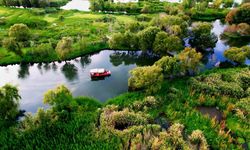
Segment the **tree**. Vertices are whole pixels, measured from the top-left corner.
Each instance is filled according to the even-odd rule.
[[[27,25],[23,24],[14,24],[14,25],[10,27],[9,32],[9,37],[15,38],[17,42],[24,42],[29,40],[31,36],[31,34],[29,28],[28,29]]]
[[[226,8],[231,8],[234,2],[234,0],[223,0],[224,6]]]
[[[226,57],[231,60],[238,63],[243,64],[244,64],[245,60],[248,58],[250,58],[250,48],[249,46],[245,46],[240,48],[234,47],[232,47],[225,51],[224,53],[225,57]]]
[[[181,39],[178,37],[173,35],[169,35],[165,32],[161,31],[162,32],[158,32],[155,39],[153,47],[154,52],[162,55],[168,55],[170,52],[179,51],[183,48]]]
[[[141,10],[141,13],[150,13],[151,12],[150,7],[149,5],[145,4]]]
[[[154,17],[150,23],[151,25],[156,26],[163,30],[164,30],[170,34],[172,34],[177,35],[181,37],[182,36],[186,33],[188,25],[188,23],[182,18],[178,16],[168,15],[161,14],[158,16]]]
[[[144,51],[151,50],[153,49],[153,44],[155,40],[155,38],[158,32],[160,32],[160,29],[156,27],[149,27],[143,30],[138,33],[139,42],[140,46],[139,44],[140,49]]]
[[[134,90],[139,89],[146,89],[146,92],[149,93],[153,93],[157,91],[161,88],[161,82],[163,81],[163,77],[162,70],[160,67],[156,66],[147,66],[145,67],[138,67],[130,71],[131,76],[128,81],[128,85],[130,88]]]
[[[157,62],[156,61],[154,65],[159,66],[161,68],[162,68],[164,75],[168,77],[172,77],[179,74],[180,72],[180,66],[177,58],[175,57],[163,56],[165,57],[163,57],[159,60]]]
[[[52,106],[52,111],[58,115],[59,116],[66,120],[65,117],[69,117],[70,113],[75,109],[76,105],[75,101],[73,101],[73,97],[71,92],[70,92],[68,88],[67,88],[63,85],[61,85],[57,87],[53,90],[50,90],[45,93],[43,101],[46,104],[50,104],[48,105]]]
[[[238,33],[239,33],[243,36],[249,36],[250,34],[250,25],[246,23],[241,23],[237,25],[237,27]]]
[[[4,126],[2,125],[6,125],[6,126],[10,125],[14,122],[15,122],[17,117],[19,113],[19,101],[21,97],[20,96],[18,92],[18,89],[15,87],[7,84],[7,85],[4,86],[0,88],[0,128]]]
[[[238,8],[233,9],[228,13],[226,17],[226,21],[231,24],[245,23],[250,24],[250,3],[245,3]]]
[[[139,38],[138,40],[137,34],[133,33],[129,31],[127,31],[126,33],[125,31],[124,38],[124,42],[126,46],[129,50],[138,50],[139,44],[138,45]]]
[[[217,38],[212,32],[211,34],[212,25],[210,23],[202,22],[197,22],[192,25],[192,39],[190,41],[191,45],[197,49],[198,50],[206,50],[207,48],[211,48],[215,47],[215,45],[218,39]]]
[[[187,73],[191,74],[194,73],[198,72],[201,65],[202,54],[200,52],[196,52],[196,50],[192,48],[186,47],[188,48],[185,48],[182,52],[178,54],[177,58],[180,62],[180,67],[184,74]]]
[[[245,3],[242,5],[241,6],[237,12],[235,18],[235,23],[245,23],[250,24],[250,3]]]
[[[56,51],[58,55],[61,60],[65,60],[72,50],[72,46],[73,42],[72,38],[68,37],[63,37],[58,43],[56,47]]]
[[[16,54],[17,55],[21,56],[22,54],[21,47],[19,43],[13,38],[7,38],[5,39],[4,39],[2,43],[4,48],[5,48],[10,51]]]
[[[196,3],[196,1],[194,0],[183,0],[182,3],[182,4],[185,9],[194,7]]]
[[[214,0],[213,5],[213,7],[217,9],[220,8],[221,4],[222,4],[222,0]]]
[[[125,28],[126,30],[131,32],[136,33],[144,29],[145,27],[145,25],[136,21],[132,22],[129,22],[125,24]]]
[[[124,35],[121,33],[114,33],[111,37],[108,42],[109,43],[109,47],[112,49],[121,49],[125,46],[124,39]]]

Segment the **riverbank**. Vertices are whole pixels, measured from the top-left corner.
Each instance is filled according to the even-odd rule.
[[[108,47],[107,40],[108,36],[114,32],[115,28],[115,24],[119,26],[127,22],[136,21],[136,16],[120,15],[112,15],[113,21],[105,20],[110,16],[105,14],[93,13],[89,13],[76,11],[56,10],[51,12],[47,12],[43,9],[24,9],[12,8],[0,7],[0,30],[1,28],[0,39],[2,40],[8,38],[8,33],[9,29],[12,25],[22,23],[27,25],[30,31],[31,35],[30,40],[25,43],[20,43],[22,55],[18,55],[3,48],[3,43],[0,44],[0,65],[4,65],[22,63],[51,62],[60,60],[57,55],[55,51],[58,42],[64,37],[69,37],[73,40],[72,49],[71,53],[64,58],[64,60],[72,59],[86,54],[89,54],[100,51],[104,49],[111,49]],[[43,48],[43,47],[39,49],[38,47],[44,44],[48,44],[50,45],[48,50]]]

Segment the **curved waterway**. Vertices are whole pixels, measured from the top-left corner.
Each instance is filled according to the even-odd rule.
[[[0,67],[0,87],[8,83],[12,84],[17,86],[20,92],[22,98],[20,102],[20,108],[30,112],[36,112],[38,107],[47,107],[42,103],[43,95],[47,90],[52,89],[61,84],[66,85],[72,92],[74,96],[88,96],[93,97],[103,102],[122,93],[127,92],[128,86],[129,71],[137,66],[151,65],[158,59],[148,54],[143,54],[139,51],[135,52],[105,50],[98,53],[74,59],[70,61],[58,63],[58,62],[45,64],[23,65],[11,65],[3,67]],[[205,60],[204,64],[206,69],[214,67],[218,62],[222,62],[226,60],[223,54],[225,50],[237,43],[233,42],[234,43],[227,42],[221,39],[220,36],[225,28],[226,26],[219,20],[213,21],[213,28],[211,32],[215,33],[219,39],[214,49],[214,53],[204,56]],[[95,81],[91,81],[89,74],[89,70],[93,68],[105,68],[111,71],[112,75],[104,80]],[[246,60],[246,64],[250,64],[250,60]],[[238,41],[239,44],[242,44],[242,41]]]
[[[52,89],[59,85],[63,84],[67,86],[72,92],[74,96],[88,96],[93,97],[103,102],[108,99],[116,96],[122,93],[127,92],[128,86],[129,71],[137,66],[152,65],[156,58],[152,56],[139,52],[115,51],[105,50],[98,53],[87,56],[77,58],[73,60],[59,63],[59,62],[45,64],[23,65],[11,65],[4,67],[0,67],[0,87],[8,83],[13,85],[17,85],[20,92],[21,98],[20,105],[21,109],[25,110],[32,113],[36,112],[38,107],[48,107],[43,104],[42,100],[44,94],[47,90]],[[101,68],[106,68],[112,72],[111,76],[104,79],[105,80],[92,81],[89,74],[89,70],[93,68]]]

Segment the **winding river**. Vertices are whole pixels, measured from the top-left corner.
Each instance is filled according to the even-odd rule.
[[[148,54],[144,54],[139,51],[136,52],[103,50],[101,52],[81,57],[65,62],[57,62],[44,64],[24,65],[18,65],[0,66],[0,87],[8,83],[17,86],[20,92],[22,98],[20,102],[20,108],[29,112],[35,113],[38,107],[48,107],[42,103],[43,95],[47,90],[52,89],[61,84],[66,85],[72,92],[74,96],[88,96],[93,97],[103,102],[122,93],[127,92],[128,86],[129,71],[137,66],[151,65],[158,59]],[[231,44],[220,39],[220,36],[226,26],[227,25],[222,24],[220,20],[213,21],[213,28],[211,32],[215,33],[219,39],[213,53],[206,56],[205,68],[210,68],[214,67],[216,63],[221,62],[226,60],[223,53]],[[104,80],[92,81],[89,75],[89,70],[93,68],[101,68],[99,67],[105,68],[111,71],[112,75]],[[246,64],[250,65],[250,61],[247,59]]]
[[[43,64],[25,65],[11,65],[4,67],[0,67],[0,87],[8,83],[12,84],[17,86],[20,92],[22,98],[20,104],[21,109],[25,110],[32,113],[36,112],[38,107],[47,107],[42,103],[43,95],[47,90],[52,89],[61,84],[66,85],[72,92],[74,96],[88,96],[93,97],[103,102],[104,101],[127,91],[128,89],[128,85],[127,83],[129,75],[129,71],[137,66],[152,65],[157,58],[155,58],[151,55],[143,54],[139,51],[135,52],[119,51],[115,51],[105,50],[98,53],[87,56],[77,58],[70,61],[64,62],[59,63],[59,62]],[[112,72],[111,76],[104,79],[105,80],[92,81],[89,75],[89,69],[100,67],[106,68]]]

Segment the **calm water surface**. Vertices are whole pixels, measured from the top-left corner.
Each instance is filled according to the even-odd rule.
[[[96,98],[100,100],[100,101],[104,101],[127,91],[128,87],[127,83],[129,75],[129,71],[139,65],[151,65],[156,59],[152,59],[152,56],[141,54],[141,52],[129,52],[123,51],[123,52],[104,50],[99,53],[88,56],[77,58],[68,62],[43,64],[25,65],[10,65],[6,67],[0,67],[0,87],[8,83],[18,86],[22,99],[20,103],[20,107],[25,110],[29,112],[36,112],[38,107],[47,107],[42,103],[43,95],[47,90],[52,89],[61,84],[65,84],[72,92],[74,96],[88,96]],[[101,67],[105,68],[111,71],[112,75],[104,80],[95,81],[91,81],[89,74],[89,70],[93,68],[98,68]]]

